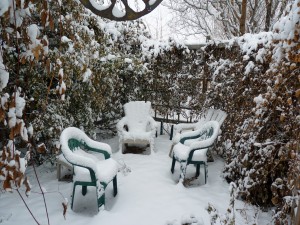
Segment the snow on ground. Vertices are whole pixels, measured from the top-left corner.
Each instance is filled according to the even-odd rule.
[[[46,164],[36,168],[43,189],[48,193],[45,194],[50,223],[54,225],[58,224],[121,225],[179,225],[189,220],[198,225],[210,224],[210,216],[205,209],[210,202],[223,216],[228,208],[230,198],[229,193],[229,184],[221,178],[224,163],[220,158],[210,163],[208,167],[208,182],[204,185],[203,168],[201,170],[200,178],[194,181],[193,185],[187,188],[178,183],[179,177],[179,166],[177,162],[174,175],[170,173],[171,159],[168,155],[171,143],[165,134],[155,139],[156,152],[149,154],[122,154],[118,151],[118,137],[104,141],[111,145],[114,153],[113,158],[119,162],[120,168],[125,165],[128,171],[122,170],[118,173],[118,195],[114,198],[112,194],[112,183],[106,188],[106,205],[104,210],[103,206],[98,213],[94,191],[88,191],[87,196],[81,196],[79,188],[75,196],[74,211],[70,210],[72,183],[63,181],[59,182],[56,178],[56,167]],[[0,223],[4,225],[29,224],[36,224],[16,191],[12,193],[0,193]],[[259,210],[240,201],[236,200],[236,221],[237,225],[251,224],[255,223],[259,225],[271,224],[271,213],[264,213]],[[32,194],[27,198],[24,194],[25,190],[20,190],[37,220],[42,224],[48,224],[42,196],[35,178],[33,168],[29,167],[27,171],[32,187]],[[64,220],[62,202],[67,197],[70,203]],[[195,172],[195,166],[189,165],[187,172],[187,177],[192,177]],[[247,218],[241,216],[240,210],[247,212]],[[254,216],[257,212],[258,218]]]

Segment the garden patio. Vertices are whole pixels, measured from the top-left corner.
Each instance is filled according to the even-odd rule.
[[[218,211],[220,216],[225,217],[226,211],[229,206],[230,200],[229,184],[222,177],[222,170],[224,166],[224,161],[217,157],[214,162],[208,163],[208,182],[204,185],[204,177],[202,172],[199,178],[193,181],[186,187],[179,183],[179,164],[175,168],[175,174],[170,173],[171,161],[169,154],[171,143],[168,135],[159,135],[155,140],[155,152],[151,154],[130,154],[122,154],[118,149],[118,137],[102,140],[110,145],[114,152],[112,158],[119,162],[118,183],[118,193],[117,197],[112,197],[112,184],[108,185],[107,191],[105,211],[103,207],[98,214],[97,205],[94,192],[88,194],[84,197],[77,193],[74,205],[74,212],[70,209],[72,182],[60,181],[56,180],[56,167],[49,163],[45,163],[37,168],[37,173],[45,195],[50,224],[71,224],[76,225],[87,224],[92,225],[96,224],[109,225],[115,224],[130,225],[175,225],[188,224],[203,225],[210,224],[210,216],[206,209],[210,202]],[[0,222],[5,225],[25,224],[34,224],[35,222],[29,212],[24,208],[24,204],[16,192],[12,193],[0,193],[0,209],[7,208],[8,210],[0,212]],[[26,174],[29,178],[32,186],[31,195],[27,198],[24,193],[26,188],[21,187],[20,191],[33,214],[40,224],[47,224],[46,212],[39,187],[32,166],[26,169]],[[271,224],[271,212],[266,213],[254,206],[249,205],[239,200],[235,200],[235,206],[236,224],[251,224],[251,222],[261,225]],[[64,220],[62,203],[66,197],[69,203],[66,215]],[[196,169],[190,166],[187,171],[187,178],[193,177]]]
[[[206,224],[229,225],[300,224],[300,114],[300,44],[300,0],[187,1],[175,0],[95,0],[37,1],[33,0],[0,0],[0,224],[52,224],[157,225],[162,224],[177,225]],[[159,33],[164,31],[162,24],[156,23],[156,39],[144,16],[162,5],[167,6],[175,14],[167,26],[175,31],[166,38],[159,37]],[[125,105],[132,101],[151,102],[152,112],[146,117],[135,114],[128,119]],[[56,174],[61,154],[74,166],[75,182],[71,183],[70,175],[61,174],[65,181],[58,181]],[[93,155],[82,161],[80,157],[86,154],[80,147],[97,152],[99,146],[104,146],[104,165],[96,164]],[[98,192],[90,192],[84,197],[71,190],[73,185],[82,185],[83,195],[88,185],[97,187]],[[122,148],[132,144],[149,145],[148,151],[137,154]],[[208,163],[208,179],[206,183],[202,167],[210,156],[206,152],[213,153],[215,161]],[[187,36],[195,35],[197,41],[190,43],[176,38],[185,32]],[[192,128],[194,133],[188,137],[176,135],[177,131]],[[78,180],[78,170],[90,173],[89,180]],[[81,131],[63,138],[64,131],[74,128]],[[74,212],[71,208],[71,191],[75,197]],[[127,122],[133,120],[135,129],[131,133],[132,125]],[[98,213],[96,200],[101,207]],[[195,19],[200,24],[189,23]],[[106,142],[100,144],[90,139]],[[156,21],[166,17],[162,14]],[[145,125],[148,130],[140,132]],[[140,2],[145,8],[140,10]],[[213,146],[213,152],[207,149]],[[100,173],[108,169],[109,173]],[[134,14],[131,7],[137,10]]]

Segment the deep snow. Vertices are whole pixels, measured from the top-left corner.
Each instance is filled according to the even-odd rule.
[[[210,216],[205,209],[209,203],[213,204],[220,214],[224,214],[229,204],[229,185],[222,177],[223,160],[217,158],[214,162],[210,162],[208,166],[208,182],[204,185],[203,169],[199,178],[194,181],[192,185],[187,188],[178,183],[179,177],[179,166],[177,162],[174,175],[170,173],[171,161],[169,154],[171,143],[165,134],[155,139],[155,152],[151,154],[123,154],[116,152],[118,148],[118,137],[103,141],[112,147],[114,159],[119,162],[118,185],[118,195],[114,198],[112,194],[112,183],[106,188],[106,207],[97,212],[95,193],[91,191],[85,197],[81,196],[79,188],[76,195],[73,212],[69,207],[64,220],[62,203],[66,197],[71,202],[72,183],[63,181],[59,182],[56,178],[56,167],[49,164],[45,164],[37,168],[38,176],[46,196],[46,201],[51,225],[59,224],[120,225],[178,225],[189,221],[193,224],[210,224]],[[0,222],[4,225],[31,224],[35,223],[18,194],[15,190],[13,193],[0,192]],[[33,168],[29,167],[26,172],[30,179],[32,190],[30,197],[26,198],[22,187],[21,192],[34,215],[41,224],[48,224],[42,196],[35,178]],[[247,220],[250,225],[255,222],[259,225],[270,224],[271,214],[262,212],[255,207],[248,205],[236,199],[236,224],[247,224],[245,219],[240,212],[244,210],[247,214]],[[187,177],[192,177],[195,172],[195,166],[189,165],[187,171]],[[258,213],[256,218],[254,213]]]

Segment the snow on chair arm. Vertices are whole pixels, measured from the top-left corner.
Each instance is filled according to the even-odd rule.
[[[126,117],[124,117],[117,123],[116,128],[117,126],[117,131],[119,132],[123,132],[124,131],[124,127],[127,126],[128,121]]]
[[[185,141],[191,139],[197,139],[205,135],[204,140],[201,140],[193,142],[190,146],[193,149],[198,148],[202,148],[209,145],[212,145],[217,137],[219,132],[220,126],[218,122],[216,121],[209,121],[203,125],[201,129],[195,131],[183,133],[181,136],[181,137],[180,141],[183,145]]]

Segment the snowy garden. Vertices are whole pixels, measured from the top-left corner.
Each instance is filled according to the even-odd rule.
[[[225,8],[223,0],[205,4],[200,1],[164,1],[167,6],[174,11],[176,28],[185,29],[183,21],[198,13],[204,23],[206,18],[215,19],[214,31],[205,34],[212,37],[204,43],[194,45],[172,38],[158,40],[154,38],[142,17],[159,5],[161,1],[143,1],[146,10],[131,14],[124,14],[124,10],[135,5],[124,0],[119,9],[106,6],[106,1],[66,1],[0,0],[0,96],[0,224],[117,224],[139,225],[156,224],[175,225],[238,224],[275,225],[300,223],[299,197],[300,185],[300,71],[299,43],[300,23],[300,1],[256,1],[246,0],[228,3]],[[265,4],[266,10],[254,10],[257,2]],[[105,10],[104,14],[94,15],[99,10]],[[110,16],[106,11],[107,7],[113,11]],[[239,13],[226,14],[228,9]],[[219,19],[225,15],[228,20]]]

